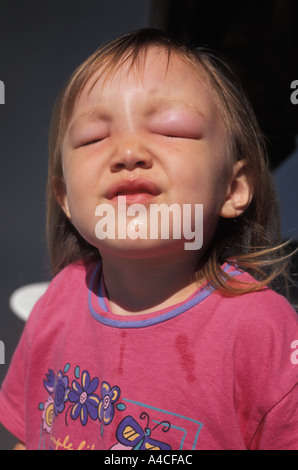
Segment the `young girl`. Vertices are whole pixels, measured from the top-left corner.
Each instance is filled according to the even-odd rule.
[[[267,287],[285,268],[275,238],[277,215],[263,139],[250,106],[224,64],[204,49],[191,50],[155,30],[142,30],[118,39],[95,52],[72,76],[56,106],[51,127],[48,196],[48,234],[54,277],[47,291],[34,308],[14,356],[0,395],[0,420],[27,449],[188,450],[200,449],[298,449],[298,326],[296,314],[287,301]],[[155,227],[157,236],[149,236],[149,208],[170,208],[174,205],[182,210],[176,224],[188,221],[193,233],[200,229],[203,242],[200,248],[185,249],[189,238],[168,219],[168,237],[163,237],[161,227]],[[204,208],[199,227],[196,222],[198,204]],[[132,218],[131,207],[139,210],[139,217]],[[184,218],[185,205],[193,209]],[[102,218],[110,210],[114,217]]]

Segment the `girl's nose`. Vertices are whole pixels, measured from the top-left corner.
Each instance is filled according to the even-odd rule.
[[[141,168],[146,169],[152,167],[152,159],[149,151],[142,146],[140,142],[133,138],[123,140],[119,143],[119,147],[115,153],[112,157],[110,163],[111,169],[114,173],[125,169],[131,171],[137,168]]]

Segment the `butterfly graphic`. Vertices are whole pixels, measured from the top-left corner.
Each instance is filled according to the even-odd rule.
[[[147,425],[143,428],[133,417],[129,416],[125,417],[120,423],[115,434],[119,443],[112,447],[113,450],[153,450],[171,450],[171,446],[163,442],[153,439],[151,436],[154,431],[158,426],[163,425],[162,431],[165,433],[169,431],[171,424],[167,421],[160,422],[152,429],[149,428],[150,416],[144,412],[139,417],[143,420],[147,418]]]

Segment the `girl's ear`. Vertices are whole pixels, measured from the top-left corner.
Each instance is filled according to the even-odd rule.
[[[63,177],[55,176],[54,176],[52,180],[52,184],[54,193],[57,201],[59,205],[64,212],[67,217],[67,218],[71,220],[71,217],[68,204],[66,187],[65,182]]]
[[[231,181],[228,187],[224,203],[219,212],[219,215],[225,218],[233,218],[237,217],[243,213],[249,205],[252,199],[253,195],[253,190],[248,173],[247,165],[245,160],[240,160],[234,164]]]

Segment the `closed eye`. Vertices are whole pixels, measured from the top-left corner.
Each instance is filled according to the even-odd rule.
[[[105,139],[95,139],[97,140],[93,140],[82,144],[81,146],[83,147],[93,145],[104,140]]]
[[[201,138],[201,134],[200,133],[184,132],[185,133],[168,134],[159,132],[155,134],[157,134],[162,136],[166,138],[173,139],[186,139],[197,140]]]
[[[161,124],[157,126],[152,126],[150,130],[154,134],[159,135],[166,138],[173,139],[188,139],[197,140],[202,138],[202,129],[198,126],[188,126],[187,124],[183,125],[176,125],[166,126]]]
[[[164,137],[176,139],[179,138],[183,139],[181,138],[191,138],[189,137],[184,136],[180,135],[166,134],[165,133]]]

